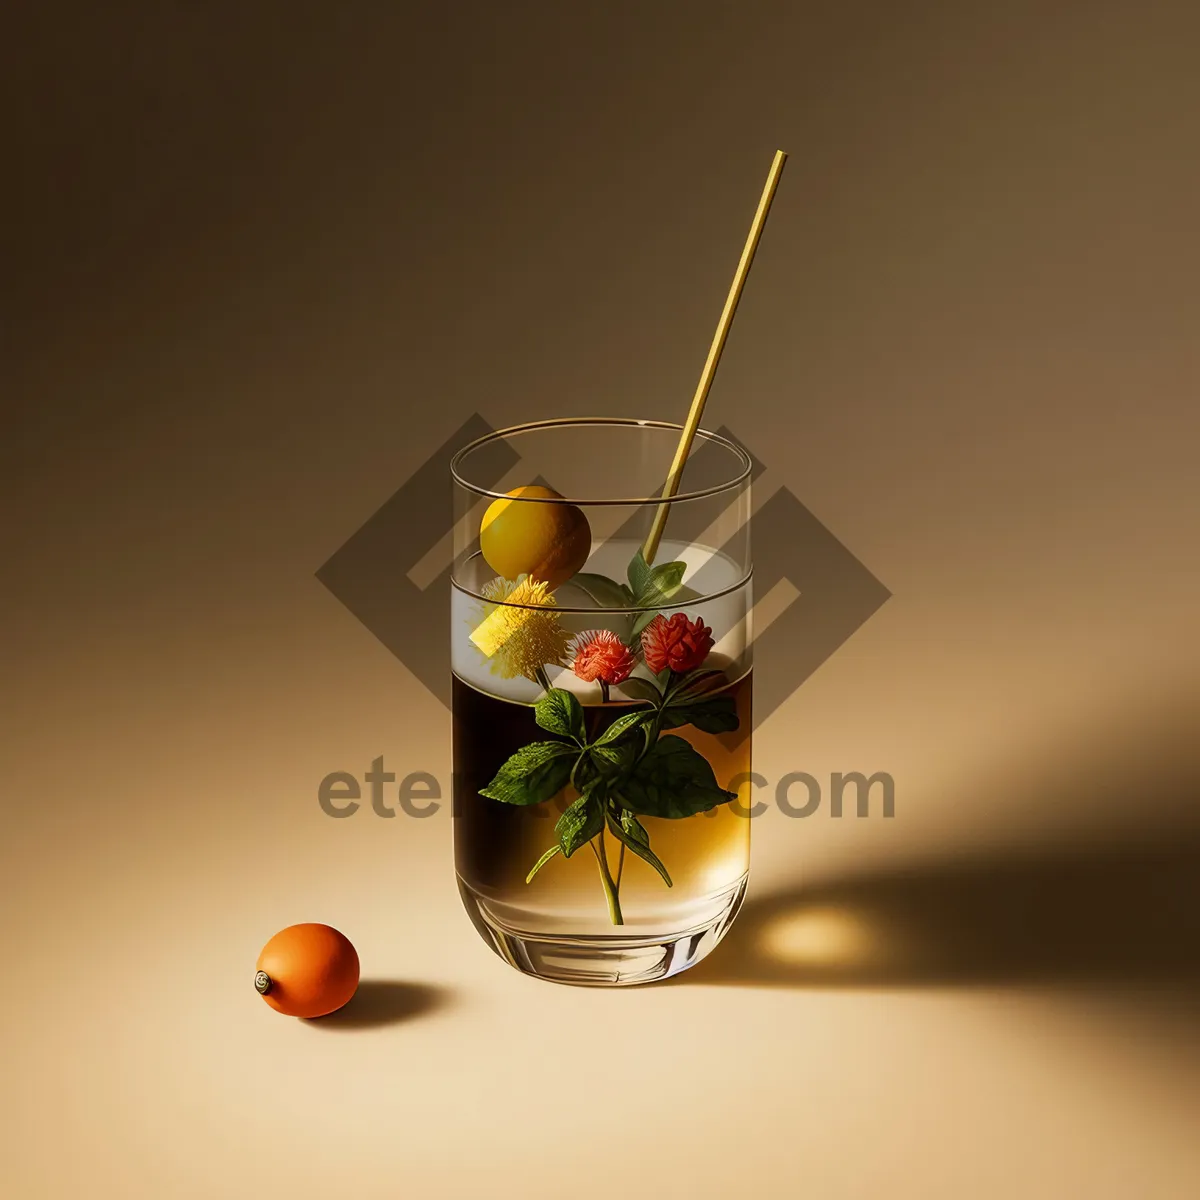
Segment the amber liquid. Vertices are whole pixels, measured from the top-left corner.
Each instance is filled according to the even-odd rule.
[[[556,842],[555,821],[577,795],[569,786],[545,804],[525,807],[506,804],[478,795],[506,759],[522,746],[551,737],[535,723],[533,707],[482,693],[456,676],[453,681],[454,816],[456,864],[461,881],[488,905],[498,920],[518,930],[586,934],[612,932],[595,854],[585,845],[568,860],[558,854],[528,884],[525,877],[543,852]],[[605,834],[605,850],[614,875],[620,867],[620,901],[627,933],[654,933],[663,929],[684,930],[704,920],[708,907],[742,885],[749,859],[748,776],[751,769],[751,677],[749,672],[722,690],[735,700],[740,730],[716,736],[687,726],[669,731],[686,739],[711,765],[720,786],[739,793],[739,800],[686,819],[641,818],[654,850],[672,877],[671,889],[648,864],[627,851],[621,858],[615,838]],[[593,738],[632,705],[622,702],[584,706],[588,733]]]

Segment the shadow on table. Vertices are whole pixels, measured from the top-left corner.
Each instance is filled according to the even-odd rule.
[[[1193,834],[1158,843],[1112,847],[1099,850],[959,861],[832,885],[764,895],[747,900],[728,940],[680,982],[792,986],[916,986],[986,984],[1105,984],[1200,992],[1200,837]]]
[[[420,1017],[445,1006],[450,1000],[449,990],[430,985],[396,980],[362,980],[352,999],[340,1010],[322,1017],[306,1020],[306,1024],[324,1029],[345,1030],[376,1028],[400,1023]]]
[[[1111,724],[1067,743],[1051,743],[1041,765],[1033,751],[1010,771],[987,772],[988,783],[963,788],[976,804],[1012,812],[1013,828],[1035,835],[1039,810],[1073,816],[1049,844],[1023,849],[998,847],[815,886],[781,890],[748,898],[728,940],[683,978],[699,983],[780,985],[794,987],[1046,984],[1200,995],[1200,744],[1194,724],[1200,696],[1190,687],[1134,714],[1117,714]]]

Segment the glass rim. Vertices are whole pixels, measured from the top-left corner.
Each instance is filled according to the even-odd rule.
[[[499,429],[474,440],[456,452],[450,461],[450,473],[455,483],[474,494],[492,499],[512,499],[508,493],[484,487],[467,479],[461,471],[461,464],[468,455],[489,443],[536,430],[569,427],[614,427],[645,428],[683,432],[684,425],[673,422],[622,417],[564,417],[547,419]],[[596,498],[566,496],[558,497],[517,497],[521,503],[568,503],[580,506],[632,506],[667,505],[717,495],[735,489],[749,478],[753,470],[753,461],[743,448],[722,434],[697,427],[695,439],[718,445],[731,452],[741,464],[741,470],[727,481],[704,488],[678,492],[671,497],[655,496],[619,498],[610,497]],[[669,465],[664,463],[664,479]]]

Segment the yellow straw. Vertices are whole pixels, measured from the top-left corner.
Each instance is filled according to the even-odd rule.
[[[760,200],[701,374],[661,496],[665,499],[674,496],[678,490],[688,454],[700,423],[705,403],[756,251],[787,156],[781,149],[774,156]],[[652,563],[659,546],[670,505],[663,502],[659,507],[643,546],[643,556],[647,563]]]

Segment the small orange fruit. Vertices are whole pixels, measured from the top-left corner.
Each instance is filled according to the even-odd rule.
[[[306,1018],[322,1016],[341,1008],[355,993],[359,981],[360,965],[356,949],[342,933],[325,924],[304,923],[285,928],[270,939],[261,952],[256,965],[255,988],[270,1006],[284,1014]]]
[[[493,502],[485,512],[480,528],[480,547],[484,559],[497,574],[511,581],[525,574],[554,588],[563,583],[582,568],[591,551],[591,532],[587,518],[579,507],[566,502],[558,492],[540,485],[527,485],[513,490]]]

